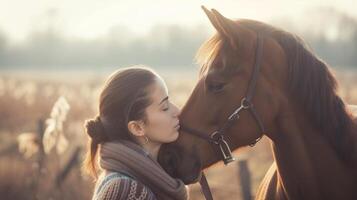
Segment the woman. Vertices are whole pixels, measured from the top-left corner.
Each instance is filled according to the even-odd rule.
[[[93,200],[149,199],[168,200],[188,200],[186,188],[182,181],[170,177],[161,167],[157,161],[158,152],[162,144],[172,142],[178,138],[179,122],[178,117],[179,111],[177,107],[169,101],[167,88],[162,78],[150,69],[142,67],[131,67],[114,72],[106,81],[99,100],[99,114],[95,119],[87,120],[85,124],[86,131],[90,138],[87,154],[83,164],[83,169],[94,177],[96,182]],[[99,177],[97,171],[101,171]]]

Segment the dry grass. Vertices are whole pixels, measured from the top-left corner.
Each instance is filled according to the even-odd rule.
[[[25,162],[18,159],[13,159],[5,158],[7,159],[2,158],[0,164],[0,193],[2,199],[17,200],[23,200],[34,199],[32,188],[33,176],[32,176],[28,167]]]
[[[45,119],[49,117],[53,105],[59,96],[64,96],[68,101],[71,108],[63,125],[63,132],[70,142],[69,146],[84,146],[86,137],[83,132],[82,125],[84,119],[95,116],[98,95],[104,76],[97,76],[85,79],[78,78],[73,81],[69,81],[64,77],[53,80],[42,78],[34,78],[30,76],[21,77],[14,75],[0,75],[0,154],[16,143],[17,136],[23,132],[37,132],[39,119]],[[63,183],[59,187],[55,183],[56,175],[63,167],[71,153],[71,149],[66,150],[63,155],[57,156],[53,153],[47,156],[44,162],[43,169],[39,172],[36,157],[26,159],[15,149],[0,157],[0,193],[1,199],[23,199],[37,199],[41,200],[48,199],[90,199],[92,193],[93,185],[88,178],[81,176],[78,165],[71,171]],[[215,199],[241,199],[241,185],[238,179],[238,167],[237,163],[226,166],[220,163],[205,171]],[[246,157],[251,174],[252,184],[252,194],[254,194],[261,180],[272,161],[268,139],[263,139],[256,147],[243,149],[242,152],[235,152],[238,158]],[[181,107],[191,92],[196,80],[196,75],[188,72],[182,73],[162,73],[168,85],[172,101]],[[336,75],[341,84],[339,92],[348,104],[357,104],[357,82],[357,73],[341,71]],[[198,184],[190,185],[191,199],[202,199]]]

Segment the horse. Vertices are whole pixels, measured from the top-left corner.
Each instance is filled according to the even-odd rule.
[[[180,115],[181,130],[177,141],[163,145],[159,153],[159,162],[170,175],[182,179],[186,184],[195,183],[200,179],[203,170],[222,160],[227,164],[234,160],[230,152],[242,147],[255,144],[263,135],[270,140],[274,161],[263,179],[255,196],[256,199],[302,199],[306,200],[331,199],[357,199],[357,122],[348,107],[337,93],[337,82],[329,66],[315,54],[302,38],[294,34],[265,23],[247,19],[233,20],[225,17],[214,9],[209,10],[203,7],[206,15],[217,32],[200,47],[196,56],[200,69],[198,81],[183,108]]]

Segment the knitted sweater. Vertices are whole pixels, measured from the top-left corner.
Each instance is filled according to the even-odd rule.
[[[121,173],[115,172],[111,172],[105,176],[101,177],[98,181],[96,185],[92,200],[157,200],[155,196],[150,189],[138,181],[128,175]]]

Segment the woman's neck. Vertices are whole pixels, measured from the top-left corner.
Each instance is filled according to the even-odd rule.
[[[157,162],[158,155],[161,145],[161,143],[157,143],[153,142],[149,141],[151,142],[146,143],[148,144],[143,144],[142,146]]]

